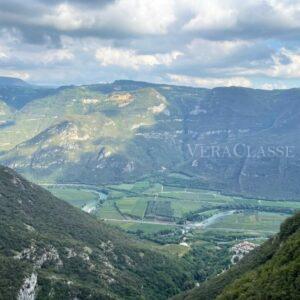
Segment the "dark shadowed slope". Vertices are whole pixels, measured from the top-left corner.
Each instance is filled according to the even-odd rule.
[[[17,78],[11,77],[6,77],[0,76],[0,85],[1,87],[6,86],[30,86],[29,84],[22,80]]]
[[[31,85],[24,81],[20,79],[11,77],[0,77],[0,100],[4,101],[8,105],[14,108],[20,109],[26,104],[36,99],[44,97],[56,93],[56,88],[50,88]]]
[[[178,292],[188,278],[182,265],[159,254],[150,252],[141,245],[118,231],[98,221],[89,215],[52,196],[49,192],[25,180],[9,168],[0,167],[0,299],[15,299],[19,293],[26,296],[35,294],[37,299],[164,299]]]

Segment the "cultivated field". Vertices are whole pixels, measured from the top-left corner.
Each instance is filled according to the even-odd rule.
[[[54,195],[59,198],[64,200],[73,205],[77,207],[83,207],[88,204],[92,203],[97,202],[99,197],[97,193],[89,190],[78,187],[71,187],[63,186],[65,187],[53,186],[48,186],[47,189]]]
[[[214,220],[200,230],[214,230],[218,232],[238,232],[257,233],[262,236],[277,232],[282,221],[296,210],[300,210],[300,202],[294,201],[275,201],[256,199],[249,199],[233,196],[223,195],[218,192],[200,189],[190,188],[178,185],[177,186],[163,185],[151,179],[132,183],[125,183],[100,187],[107,192],[107,199],[99,199],[99,192],[91,188],[63,186],[53,186],[48,188],[54,195],[106,221],[127,231],[134,232],[143,232],[147,234],[178,228],[184,229],[186,225],[199,224],[201,229],[201,222],[223,212],[234,211],[235,213]],[[182,174],[174,175],[180,182]]]

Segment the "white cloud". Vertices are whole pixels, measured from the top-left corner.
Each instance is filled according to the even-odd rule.
[[[287,27],[292,29],[293,28],[298,28],[300,25],[300,5],[299,1],[295,0],[267,0],[266,2],[272,7],[274,14],[274,18],[272,24],[272,25],[277,23],[275,22],[279,22],[279,25]]]
[[[267,90],[280,89],[286,89],[287,87],[287,85],[282,83],[265,83],[261,85],[260,88],[263,89]]]
[[[119,0],[101,9],[79,8],[66,3],[60,4],[52,9],[48,14],[41,16],[41,20],[36,21],[63,31],[72,31],[76,30],[89,29],[96,32],[117,32],[130,34],[134,33],[139,34],[166,34],[168,28],[176,19],[174,13],[174,0],[166,0],[162,1],[158,0],[147,1],[135,0]]]
[[[282,82],[288,86],[295,85],[300,75],[300,2],[296,0],[164,0],[124,0],[106,1],[107,5],[97,5],[95,0],[84,3],[79,1],[56,0],[52,2],[32,0],[13,10],[12,6],[3,5],[0,0],[0,68],[10,70],[24,70],[31,75],[30,79],[36,82],[49,80],[67,83],[93,82],[98,75],[97,80],[106,81],[122,78],[153,81],[157,81],[167,77],[166,73],[172,74],[177,83],[204,86],[235,85],[250,86],[250,79],[257,88],[265,82],[264,88],[280,87],[276,82]],[[21,4],[22,0],[12,0]],[[106,67],[100,69],[99,64]]]
[[[0,60],[3,59],[7,58],[9,56],[7,54],[0,49]]]
[[[251,45],[255,44],[254,43],[250,41],[241,40],[227,41],[212,41],[198,38],[193,40],[192,40],[190,44],[188,45],[188,49],[189,49],[196,54],[205,49],[205,54],[208,54],[212,52],[215,54],[215,53],[219,53],[221,52],[227,54],[231,53],[244,47]]]
[[[25,80],[29,79],[30,78],[30,74],[26,72],[22,71],[18,71],[0,70],[0,76],[13,77],[19,78]]]
[[[86,13],[75,8],[68,4],[64,3],[65,4],[61,4],[54,8],[54,10],[48,14],[42,16],[42,24],[49,25],[61,30],[74,30],[82,28],[87,28],[93,26],[94,22],[95,22],[93,16]]]
[[[113,29],[117,29],[122,31],[126,30],[130,32],[144,34],[165,34],[172,23],[175,22],[176,18],[174,9],[176,1],[172,0],[120,0],[109,6],[99,14],[98,25],[107,26]]]
[[[18,63],[26,67],[31,66],[41,66],[45,67],[72,61],[75,57],[71,50],[67,49],[34,49],[30,48],[25,51],[11,51],[9,58],[9,63],[13,63],[13,61],[18,61]]]
[[[0,60],[3,60],[9,58],[9,53],[7,52],[9,52],[7,48],[4,46],[3,47],[0,43]]]
[[[213,41],[202,39],[193,39],[190,44],[187,45],[187,52],[190,57],[195,61],[197,60],[201,65],[216,64],[221,62],[223,63],[225,59],[238,55],[240,56],[243,52],[247,51],[252,48],[256,45],[254,42],[241,40],[229,41]]]
[[[41,54],[39,59],[45,64],[51,63],[55,63],[59,62],[66,61],[74,59],[74,54],[68,49],[53,49],[51,50],[45,51],[45,52]]]
[[[189,3],[193,8],[196,12],[196,15],[187,22],[183,27],[184,30],[192,31],[201,29],[201,31],[215,29],[213,30],[219,29],[223,30],[225,29],[232,28],[236,25],[238,13],[237,7],[231,6],[229,5],[228,1],[219,1],[211,0],[209,1],[194,1]]]
[[[193,86],[210,88],[222,86],[234,86],[251,87],[252,85],[251,81],[248,79],[244,77],[239,77],[219,78],[197,77],[188,76],[176,74],[168,74],[168,76],[174,84],[186,85]]]
[[[135,50],[129,49],[120,49],[109,47],[102,47],[96,51],[95,58],[100,62],[102,66],[107,66],[112,65],[119,66],[125,68],[139,69],[141,66],[152,67],[158,65],[169,65],[179,57],[183,53],[176,51],[170,53],[149,55],[150,54],[138,54]]]
[[[227,72],[234,72],[240,75],[252,75],[250,76],[258,75],[262,75],[274,78],[291,79],[300,78],[300,49],[293,51],[285,48],[281,48],[275,53],[271,55],[269,62],[264,65],[254,65],[254,67],[244,67],[238,68],[232,67],[227,69]]]
[[[258,37],[260,36],[271,35],[275,36],[284,33],[289,34],[288,30],[295,30],[300,29],[300,3],[296,0],[233,0],[216,0],[204,1],[182,0],[189,8],[193,10],[193,17],[184,23],[183,30],[194,32],[204,36],[210,36],[219,33],[232,33],[231,37],[238,36],[250,35]]]
[[[300,78],[300,52],[295,53],[285,48],[283,48],[275,55],[272,56],[274,64],[270,68],[263,72],[267,75],[274,77],[295,78]]]

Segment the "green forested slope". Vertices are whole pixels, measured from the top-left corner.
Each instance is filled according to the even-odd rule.
[[[276,235],[244,258],[240,263],[233,267],[228,271],[204,283],[200,287],[174,298],[187,300],[198,299],[288,299],[300,299],[300,213],[286,220],[281,227],[280,233]]]
[[[182,264],[157,253],[153,253],[140,244],[116,230],[98,221],[89,215],[52,196],[49,192],[25,180],[10,169],[0,166],[0,299],[15,299],[23,286],[23,294],[35,294],[37,299],[164,299],[178,292],[189,278],[187,269]]]

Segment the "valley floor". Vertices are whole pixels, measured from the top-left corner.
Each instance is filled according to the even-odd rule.
[[[115,185],[97,186],[78,184],[44,184],[54,195],[85,211],[94,215],[106,222],[118,227],[127,232],[144,239],[164,245],[182,245],[191,248],[197,237],[203,238],[211,242],[215,240],[219,243],[233,243],[237,241],[250,240],[259,243],[278,231],[281,222],[300,208],[300,201],[275,201],[259,199],[247,199],[240,197],[223,195],[219,192],[178,186],[170,186],[148,180],[132,183],[126,183]]]

